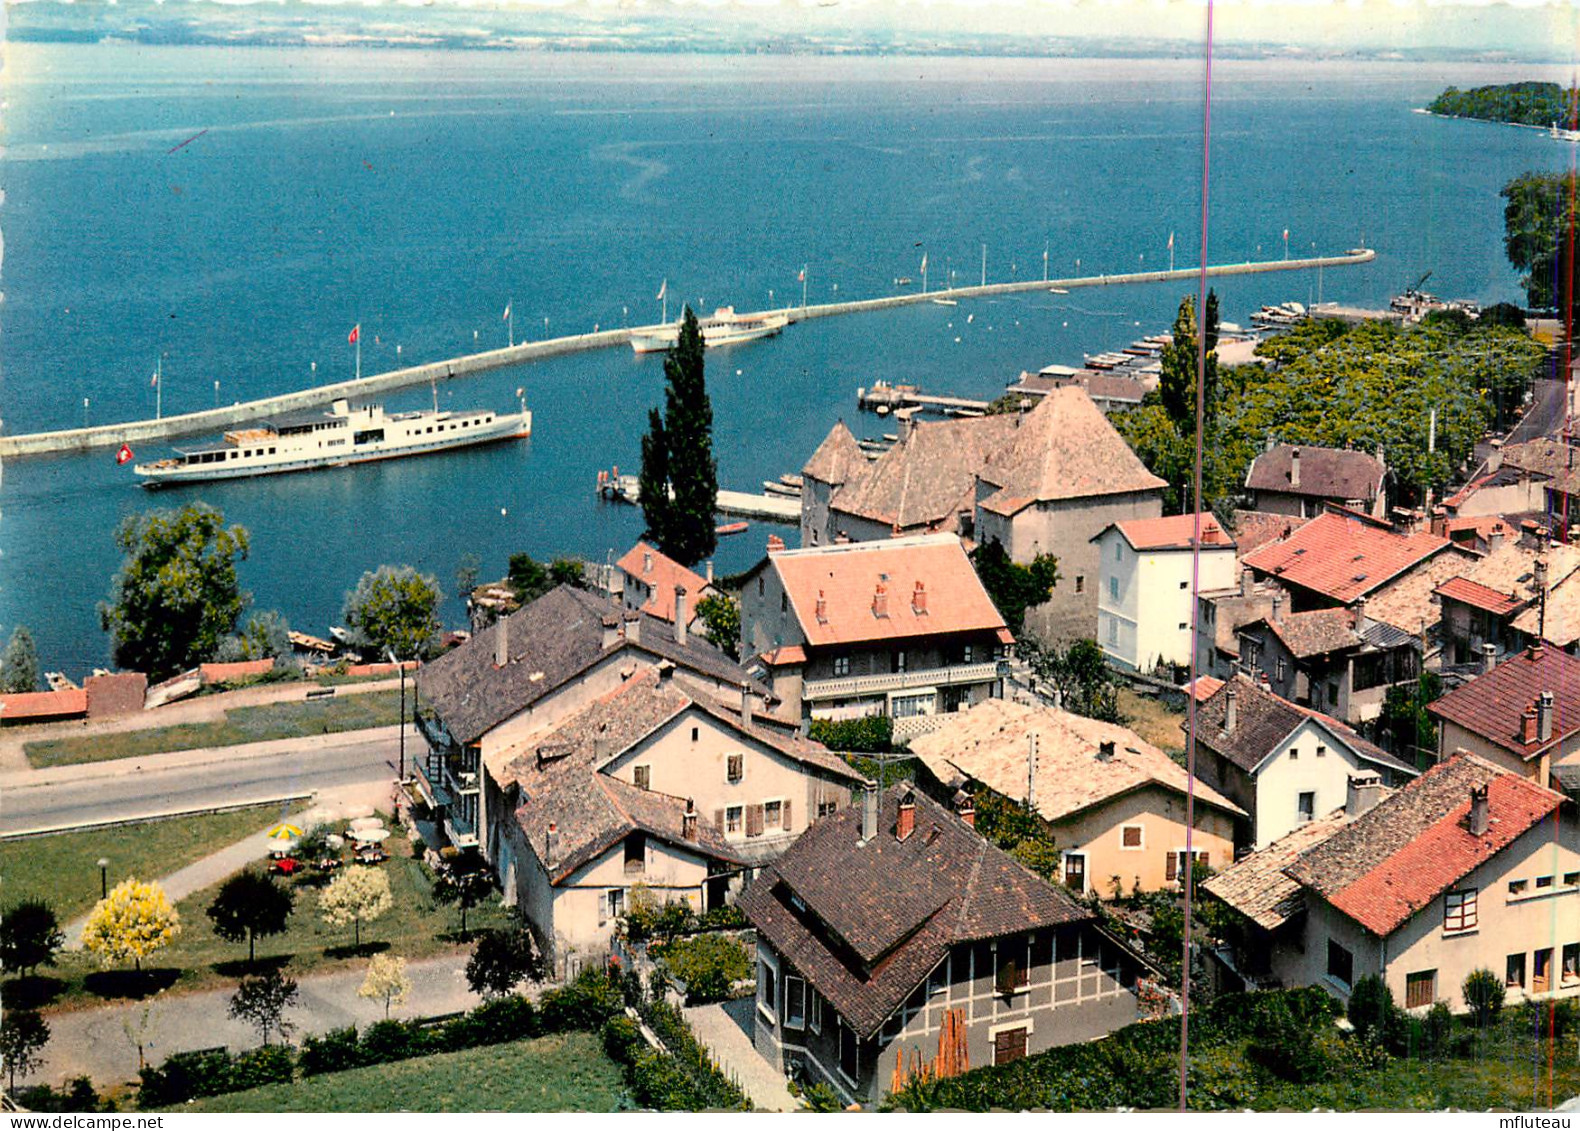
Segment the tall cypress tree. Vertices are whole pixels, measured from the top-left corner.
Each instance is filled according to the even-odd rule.
[[[641,442],[641,461],[638,485],[638,498],[643,511],[646,524],[645,538],[663,550],[671,539],[673,505],[670,495],[670,473],[668,440],[661,413],[656,407],[649,411],[649,428]]]
[[[712,553],[716,545],[717,470],[712,450],[712,412],[704,377],[704,342],[695,316],[688,306],[684,312],[677,342],[665,358],[666,398],[662,419],[656,409],[650,412],[649,430],[642,443],[642,465],[639,491],[650,537],[662,552],[689,567]]]

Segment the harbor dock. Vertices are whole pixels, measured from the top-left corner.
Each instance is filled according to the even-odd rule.
[[[919,408],[963,414],[985,414],[991,402],[961,397],[923,394],[913,384],[894,384],[878,381],[870,388],[857,388],[858,407],[864,410],[885,410],[898,412],[908,408]]]
[[[796,524],[800,522],[801,506],[799,497],[741,492],[720,488],[717,493],[716,510],[718,514],[763,520],[779,523]],[[640,497],[637,475],[620,474],[616,472],[599,472],[596,490],[599,497],[608,501],[639,505]]]
[[[641,326],[559,337],[451,358],[230,405],[170,416],[42,432],[0,436],[0,458],[83,451],[180,436],[219,433],[238,424],[280,414],[327,405],[342,397],[357,401],[402,388],[415,387],[552,357],[620,346],[629,348],[633,335],[660,331],[662,326]],[[1196,280],[1204,270],[1199,267],[1070,278],[1010,282],[910,292],[878,298],[784,308],[770,313],[786,315],[791,323],[817,318],[885,310],[943,299],[956,300],[1041,291]],[[1336,256],[1210,265],[1204,269],[1209,277],[1341,267],[1370,263],[1377,254],[1368,248]]]

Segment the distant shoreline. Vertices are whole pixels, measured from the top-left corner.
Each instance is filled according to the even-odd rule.
[[[1474,122],[1491,126],[1513,127],[1536,131],[1546,135],[1554,136],[1554,140],[1580,141],[1580,131],[1560,130],[1557,135],[1551,135],[1551,127],[1472,116],[1444,114],[1436,112],[1424,107],[1412,108],[1412,112],[1445,120]]]

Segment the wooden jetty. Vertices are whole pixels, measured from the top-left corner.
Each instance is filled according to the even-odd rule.
[[[797,525],[800,521],[801,507],[799,496],[792,497],[757,494],[721,489],[717,492],[716,513]],[[608,471],[599,471],[597,481],[597,494],[602,500],[639,505],[640,495],[637,475],[619,474],[618,467]]]
[[[890,384],[880,380],[870,388],[857,388],[858,407],[867,411],[882,408],[900,415],[907,409],[923,409],[949,413],[953,412],[983,414],[989,409],[989,401],[961,397],[921,394],[918,386],[910,384]]]

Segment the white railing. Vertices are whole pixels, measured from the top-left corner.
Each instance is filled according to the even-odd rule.
[[[983,683],[998,679],[998,661],[989,661],[948,667],[805,681],[802,690],[802,700],[815,700],[885,693],[919,687],[933,687]]]

